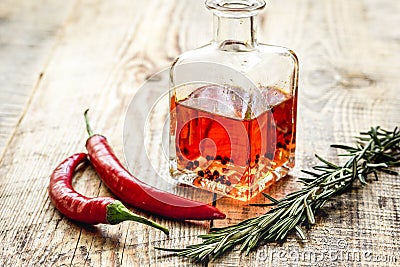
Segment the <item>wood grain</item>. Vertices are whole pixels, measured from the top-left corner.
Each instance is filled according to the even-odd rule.
[[[13,133],[21,116],[23,116],[24,107],[29,104],[30,98],[39,85],[54,48],[61,36],[60,29],[71,9],[73,1],[66,3],[62,3],[58,1],[47,0],[33,1],[7,1],[0,2],[0,88],[0,155],[3,155],[3,150]]]
[[[139,224],[128,222],[116,226],[100,225],[91,227],[70,221],[55,210],[47,196],[48,179],[53,168],[64,158],[74,152],[83,151],[86,137],[82,112],[90,107],[90,117],[94,129],[108,137],[118,156],[123,159],[123,129],[125,114],[130,102],[146,78],[168,66],[178,54],[206,43],[211,37],[211,16],[200,1],[191,0],[111,1],[89,0],[65,3],[48,0],[34,4],[19,0],[1,3],[0,28],[1,38],[9,35],[4,49],[0,49],[1,68],[2,85],[0,115],[4,156],[0,163],[0,266],[7,266],[169,266],[194,266],[192,262],[154,250],[152,246],[180,247],[201,241],[196,236],[209,230],[210,222],[177,222],[161,219],[139,212],[171,228],[171,236],[167,238],[161,232]],[[300,171],[315,163],[314,152],[336,161],[336,151],[328,148],[330,143],[351,143],[353,135],[374,125],[390,128],[400,124],[400,98],[398,92],[400,63],[399,20],[400,5],[394,0],[375,1],[371,0],[354,1],[334,0],[315,1],[284,0],[272,1],[266,11],[260,15],[259,41],[291,47],[298,55],[301,63],[300,70],[297,164],[294,174],[270,188],[270,194],[278,198],[299,187],[295,180]],[[292,235],[284,245],[265,245],[246,256],[234,251],[208,265],[214,266],[397,266],[400,260],[399,201],[399,177],[382,175],[380,180],[330,201],[317,217],[317,225],[307,233],[309,241],[304,244]],[[250,208],[247,204],[223,198],[216,205],[229,215],[226,221],[214,221],[217,226],[228,225],[265,212],[264,208]],[[73,184],[78,191],[91,196],[112,194],[100,183],[92,167],[81,168]],[[11,35],[21,25],[28,27],[17,35]],[[193,194],[179,187],[178,193]],[[10,99],[9,105],[4,105],[4,99]],[[29,18],[43,22],[34,24]],[[32,43],[34,48],[25,51]],[[156,134],[149,139],[156,141]],[[253,201],[265,201],[260,197]]]

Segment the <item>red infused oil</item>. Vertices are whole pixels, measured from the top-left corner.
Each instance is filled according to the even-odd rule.
[[[294,165],[297,95],[288,95],[278,88],[271,87],[263,88],[256,94],[247,94],[243,91],[238,93],[238,87],[233,90],[225,87],[212,85],[198,88],[185,99],[177,101],[175,95],[171,99],[171,137],[175,140],[171,140],[171,173],[184,183],[232,197],[236,199],[247,201],[286,174]]]

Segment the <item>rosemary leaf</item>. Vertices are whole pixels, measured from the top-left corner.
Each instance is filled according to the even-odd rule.
[[[264,197],[265,197],[271,201],[272,202],[276,204],[277,204],[280,202],[271,196],[265,193],[262,193]]]
[[[296,225],[295,228],[296,231],[299,235],[302,240],[306,240],[306,236],[302,229],[300,229],[302,228]]]
[[[306,199],[304,199],[304,206],[306,207],[306,211],[307,217],[309,224],[314,225],[315,223],[315,219],[314,214],[311,207],[308,205]]]

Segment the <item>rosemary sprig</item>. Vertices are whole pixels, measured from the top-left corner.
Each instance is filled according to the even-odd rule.
[[[248,253],[263,243],[276,242],[283,242],[289,233],[296,232],[301,239],[307,239],[302,227],[310,228],[315,222],[315,214],[329,199],[350,189],[355,181],[359,181],[364,186],[372,173],[377,181],[379,172],[397,175],[397,173],[389,168],[400,166],[400,131],[398,127],[391,131],[384,130],[379,127],[373,127],[367,132],[362,132],[357,138],[356,146],[334,145],[330,146],[347,152],[338,156],[346,156],[350,158],[341,167],[316,155],[321,164],[313,167],[311,171],[302,171],[309,176],[298,179],[304,185],[301,190],[291,193],[278,201],[267,194],[263,195],[270,200],[270,204],[252,204],[259,206],[274,206],[268,212],[260,216],[248,219],[231,226],[220,228],[211,228],[209,233],[198,236],[203,239],[202,243],[190,245],[185,248],[172,249],[156,247],[156,249],[173,252],[178,256],[187,257],[197,262],[206,262],[220,256],[240,243],[240,251]]]

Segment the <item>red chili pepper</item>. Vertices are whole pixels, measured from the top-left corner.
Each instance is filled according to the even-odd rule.
[[[86,124],[89,137],[86,143],[86,146],[90,160],[95,169],[106,186],[122,201],[136,208],[161,216],[173,219],[182,220],[197,220],[224,219],[226,215],[214,207],[201,202],[188,199],[169,193],[159,190],[146,184],[135,177],[126,170],[115,155],[112,149],[104,136],[93,134],[89,124],[87,114],[88,110],[85,110],[85,116]]]
[[[94,224],[102,223],[117,224],[123,221],[130,220],[142,223],[159,229],[168,235],[169,233],[168,229],[152,221],[133,213],[126,208],[121,202],[110,197],[99,197],[89,198],[82,195],[75,191],[72,186],[72,180],[76,167],[87,159],[87,154],[83,153],[78,153],[69,157],[59,164],[53,172],[50,178],[49,195],[52,202],[57,209],[68,218],[85,223]]]

